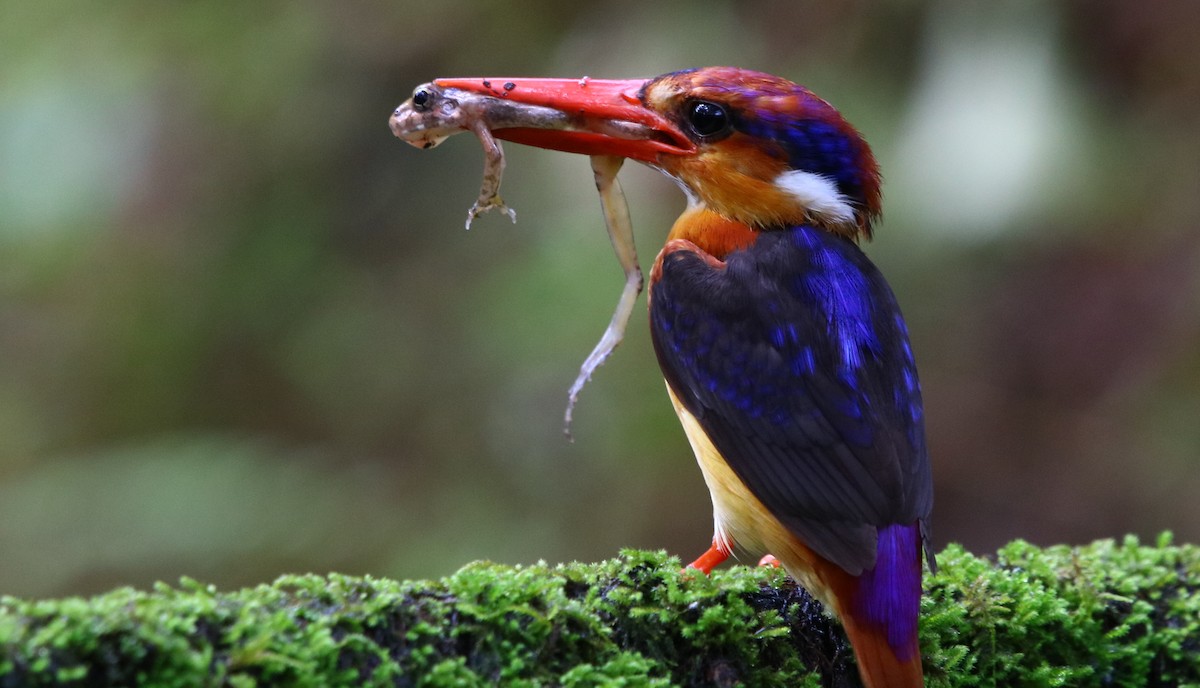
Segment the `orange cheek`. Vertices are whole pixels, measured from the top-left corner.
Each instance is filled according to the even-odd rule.
[[[784,163],[769,155],[744,135],[736,134],[726,140],[706,146],[699,154],[665,161],[664,169],[685,182],[695,190],[708,208],[726,218],[748,225],[758,227],[797,221],[803,218],[803,209],[799,208],[796,200],[775,184],[774,180],[788,168]]]

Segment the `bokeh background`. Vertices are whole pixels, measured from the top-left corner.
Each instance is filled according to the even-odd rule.
[[[461,228],[480,181],[481,151],[470,135],[422,152],[394,140],[385,120],[417,84],[438,75],[648,76],[689,66],[730,63],[789,76],[834,102],[871,140],[886,172],[886,217],[868,251],[889,277],[907,313],[923,379],[936,480],[935,546],[956,540],[982,553],[1018,536],[1044,545],[1172,529],[1179,540],[1200,540],[1200,46],[1200,4],[1187,0],[801,2],[388,0],[275,2],[18,2],[5,2],[0,27],[0,594],[66,595],[190,576],[231,588],[305,570],[432,578],[480,558],[512,563],[604,559],[624,547],[665,548],[686,558],[701,552],[712,533],[707,494],[666,397],[640,314],[624,344],[581,396],[573,445],[560,432],[567,387],[607,322],[621,287],[585,158],[510,146],[504,192],[520,223],[492,214]],[[684,200],[668,180],[631,164],[623,173],[646,268]]]

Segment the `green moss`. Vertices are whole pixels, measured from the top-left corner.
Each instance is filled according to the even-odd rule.
[[[269,585],[225,593],[191,580],[145,592],[123,588],[95,598],[34,601],[0,598],[0,688],[23,686],[470,686],[806,686],[857,685],[857,676],[840,628],[821,613],[820,607],[776,569],[734,567],[708,576],[679,574],[680,561],[662,554],[631,551],[599,564],[512,567],[477,562],[440,581],[397,581],[341,576],[286,576]],[[986,560],[952,545],[939,555],[941,572],[928,578],[921,630],[929,686],[1200,686],[1200,548],[1175,545],[1165,536],[1152,548],[1134,540],[1042,549],[1017,541]]]

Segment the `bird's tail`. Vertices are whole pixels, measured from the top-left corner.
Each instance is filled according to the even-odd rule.
[[[854,651],[863,683],[866,688],[922,688],[924,684],[921,658],[915,637],[904,658],[889,644],[885,631],[863,623],[850,614],[846,614],[841,618]]]
[[[922,666],[917,634],[921,592],[921,536],[918,523],[908,525],[895,524],[881,528],[878,533],[878,547],[875,567],[856,577],[847,577],[849,595],[838,597],[849,602],[840,604],[839,614],[854,650],[863,682],[867,688],[919,688],[924,686]]]

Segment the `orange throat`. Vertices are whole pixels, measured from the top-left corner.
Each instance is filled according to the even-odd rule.
[[[667,237],[668,241],[679,239],[690,242],[714,258],[723,259],[728,253],[749,247],[756,239],[758,234],[755,230],[740,222],[726,218],[702,206],[688,208],[676,221]]]

